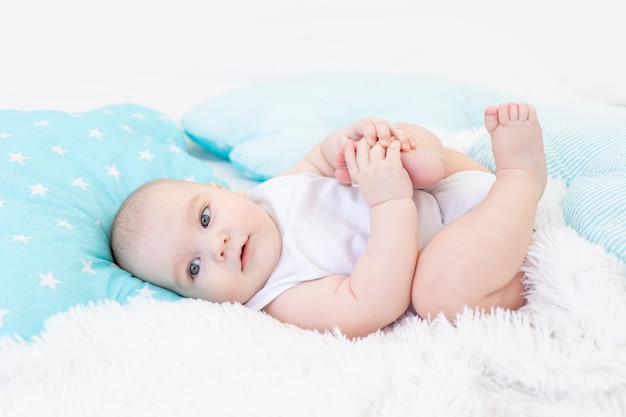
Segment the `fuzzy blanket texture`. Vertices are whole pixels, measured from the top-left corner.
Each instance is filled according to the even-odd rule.
[[[528,304],[517,312],[497,310],[487,315],[465,310],[454,326],[439,317],[429,322],[408,314],[392,325],[365,338],[350,340],[338,335],[304,331],[238,305],[218,304],[189,299],[172,303],[141,298],[126,305],[107,303],[78,307],[49,319],[45,332],[30,342],[6,337],[0,340],[0,416],[454,416],[626,416],[626,267],[619,259],[583,238],[565,224],[560,204],[566,188],[560,180],[551,179],[539,208],[534,235],[524,267],[527,276]]]

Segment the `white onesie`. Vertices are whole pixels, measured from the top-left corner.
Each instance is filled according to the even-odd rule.
[[[282,237],[282,251],[276,267],[262,289],[247,302],[245,306],[260,310],[285,291],[302,282],[337,274],[350,275],[354,264],[365,251],[370,227],[370,208],[361,196],[358,188],[340,184],[334,179],[311,174],[301,174],[274,178],[259,185],[250,193],[249,198],[266,209],[278,224]],[[415,190],[413,198],[417,208],[419,221],[418,245],[421,249],[442,227],[468,211],[484,199],[495,179],[493,174],[477,171],[463,171],[452,175],[426,190]]]

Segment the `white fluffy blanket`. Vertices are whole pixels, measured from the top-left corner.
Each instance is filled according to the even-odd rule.
[[[466,311],[453,326],[438,318],[430,323],[409,315],[383,331],[358,340],[349,340],[340,336],[303,331],[237,305],[219,305],[196,300],[166,303],[145,299],[123,306],[113,303],[81,307],[50,319],[42,336],[29,343],[6,338],[0,341],[0,416],[300,416],[616,416],[626,415],[626,267],[614,257],[583,239],[564,223],[559,204],[565,185],[551,179],[537,218],[537,230],[530,248],[526,267],[529,304],[517,313],[500,311],[482,316]]]

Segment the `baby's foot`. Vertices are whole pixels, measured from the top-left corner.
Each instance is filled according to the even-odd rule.
[[[506,103],[497,107],[493,106],[486,108],[484,116],[485,126],[491,135],[492,149],[496,165],[496,175],[517,176],[521,179],[534,181],[540,187],[541,194],[546,186],[547,172],[542,132],[534,107],[527,104]]]

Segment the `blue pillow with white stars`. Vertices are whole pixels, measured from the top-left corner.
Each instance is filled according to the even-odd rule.
[[[164,300],[177,300],[178,296],[164,289],[145,283],[114,265],[109,246],[109,230],[114,216],[122,201],[138,186],[152,179],[170,177],[205,182],[215,181],[226,185],[207,164],[184,152],[186,136],[180,128],[161,113],[152,109],[130,104],[122,104],[81,112],[0,110],[0,251],[0,334],[29,338],[43,330],[46,319],[56,313],[66,311],[72,306],[105,300],[114,300],[122,303],[134,297],[152,297]]]

